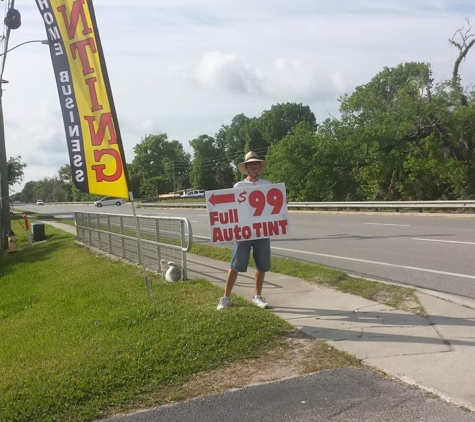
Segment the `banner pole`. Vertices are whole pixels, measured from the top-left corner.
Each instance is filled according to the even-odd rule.
[[[143,257],[143,253],[140,232],[139,223],[136,211],[136,206],[132,191],[130,191],[129,196],[132,206],[133,213],[136,229],[138,245],[139,258],[142,265],[144,279],[148,297],[151,299],[153,296],[153,294],[150,283],[147,276],[146,269]]]

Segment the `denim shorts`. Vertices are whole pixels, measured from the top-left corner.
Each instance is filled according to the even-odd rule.
[[[256,269],[265,272],[270,270],[270,238],[265,238],[263,239],[258,239],[246,241],[235,242],[233,248],[231,262],[231,269],[240,272],[246,272],[247,270],[251,248],[252,246],[254,260],[256,265]]]

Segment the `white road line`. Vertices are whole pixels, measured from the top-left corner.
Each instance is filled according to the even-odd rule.
[[[449,243],[462,244],[475,245],[475,242],[470,242],[456,241],[442,240],[430,239],[416,238],[412,238],[412,240],[423,241],[434,242]]]
[[[191,223],[196,223],[199,221],[190,220]]]
[[[273,249],[302,254],[312,255],[349,261],[365,263],[383,266],[405,269],[437,274],[441,275],[445,275],[462,278],[475,279],[475,276],[470,275],[447,272],[434,270],[423,268],[393,264],[382,262],[373,261],[339,256],[311,252],[305,251],[274,247],[270,247]]]
[[[311,252],[284,248],[275,247],[271,246],[271,249],[297,253],[324,257],[349,261],[365,263],[383,266],[405,269],[436,274],[445,275],[462,278],[475,279],[475,276],[463,274],[440,271],[423,268],[408,266],[399,265],[382,262],[346,257]],[[209,237],[202,236],[198,236],[194,235],[193,237],[210,240]]]
[[[363,223],[366,225],[375,225],[386,226],[390,226],[407,227],[411,227],[411,225],[395,224],[391,224],[375,223]]]

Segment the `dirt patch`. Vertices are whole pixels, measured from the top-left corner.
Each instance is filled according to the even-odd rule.
[[[383,304],[391,306],[404,311],[419,315],[424,315],[424,311],[423,308],[415,296],[411,295],[402,295],[398,292],[393,292],[381,291],[374,294],[371,298],[371,300]]]
[[[395,294],[396,293],[392,293],[384,291],[379,291],[371,297],[371,301],[372,300],[376,302],[384,304],[388,304],[392,302],[394,300]]]
[[[419,315],[424,316],[426,315],[424,309],[418,300],[411,297],[406,297],[403,301],[400,306],[402,310]]]
[[[181,387],[169,392],[165,402],[171,402],[175,400],[180,400],[221,393],[251,385],[281,380],[328,369],[350,366],[361,366],[360,362],[355,358],[343,352],[338,351],[324,342],[307,336],[303,332],[294,331],[288,335],[283,345],[274,349],[255,359],[237,361],[224,368],[199,374]]]

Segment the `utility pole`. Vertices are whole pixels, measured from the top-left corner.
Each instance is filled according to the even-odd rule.
[[[236,154],[236,162],[235,160],[236,166],[236,181],[238,182],[240,179],[240,173],[238,169],[239,157],[238,158],[239,153],[237,151]]]
[[[0,79],[0,208],[1,206],[0,215],[0,224],[1,246],[1,250],[6,250],[8,246],[8,242],[7,233],[11,230],[10,207],[7,161],[5,142],[5,136],[3,112],[2,99],[3,93],[2,86],[3,80]]]
[[[172,164],[173,178],[173,193],[177,192],[176,191],[175,178],[175,165],[173,160]]]
[[[11,228],[9,190],[8,179],[7,158],[5,144],[5,133],[2,101],[3,91],[2,86],[6,81],[2,80],[5,67],[6,56],[8,52],[28,43],[36,42],[40,42],[44,44],[49,44],[49,40],[33,40],[22,43],[8,50],[8,44],[10,36],[10,31],[20,28],[21,22],[21,14],[14,8],[15,0],[11,0],[4,22],[6,29],[6,37],[5,35],[3,50],[0,54],[2,58],[0,73],[0,209],[0,246],[2,251],[8,249],[8,240],[7,235]]]

